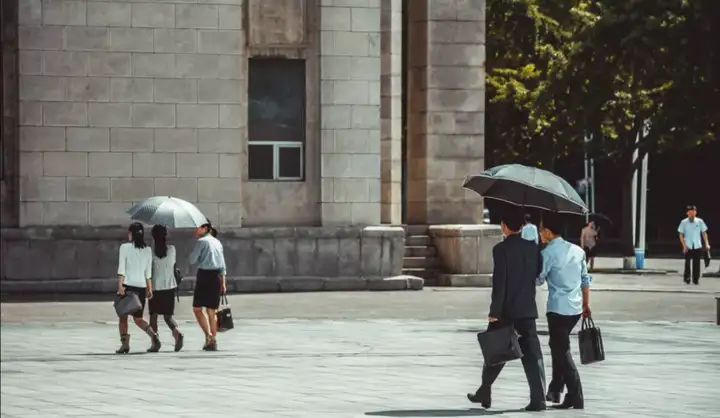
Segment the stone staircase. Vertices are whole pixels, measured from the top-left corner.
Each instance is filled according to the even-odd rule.
[[[431,237],[429,235],[427,225],[404,225],[406,235],[405,244],[405,249],[402,274],[420,277],[425,280],[425,286],[437,286],[441,265],[436,248],[433,246]]]

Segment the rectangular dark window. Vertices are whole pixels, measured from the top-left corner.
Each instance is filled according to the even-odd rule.
[[[304,162],[306,86],[305,59],[270,58],[258,57],[249,59],[248,102],[248,144],[249,180],[293,180],[298,181],[304,179]]]

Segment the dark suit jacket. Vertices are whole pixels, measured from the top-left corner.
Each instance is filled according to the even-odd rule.
[[[519,234],[508,236],[504,241],[497,244],[493,249],[492,299],[489,316],[495,318],[505,320],[538,318],[538,313],[535,299],[536,295],[536,287],[535,280],[538,276],[542,267],[542,259],[538,245],[533,242],[521,238]]]

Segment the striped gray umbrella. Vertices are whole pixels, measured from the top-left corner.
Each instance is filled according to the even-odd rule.
[[[127,211],[133,220],[139,221],[149,225],[162,225],[171,228],[196,228],[208,222],[206,216],[193,204],[178,198],[167,196],[156,196],[147,199],[135,205]]]

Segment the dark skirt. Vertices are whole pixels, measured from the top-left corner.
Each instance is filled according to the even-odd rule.
[[[138,287],[123,285],[126,293],[129,292],[135,293],[139,299],[141,304],[141,308],[137,311],[131,314],[134,318],[141,318],[143,317],[146,301],[146,288],[142,288]]]
[[[587,259],[594,258],[596,255],[596,250],[597,246],[591,248],[589,247],[584,247],[584,249],[586,256]]]
[[[167,290],[154,291],[153,296],[148,302],[150,314],[165,315],[174,315],[175,304],[176,300],[176,289],[169,289]]]
[[[208,270],[198,269],[193,298],[193,307],[201,307],[213,309],[218,309],[220,301],[221,291],[221,283],[220,270]]]

